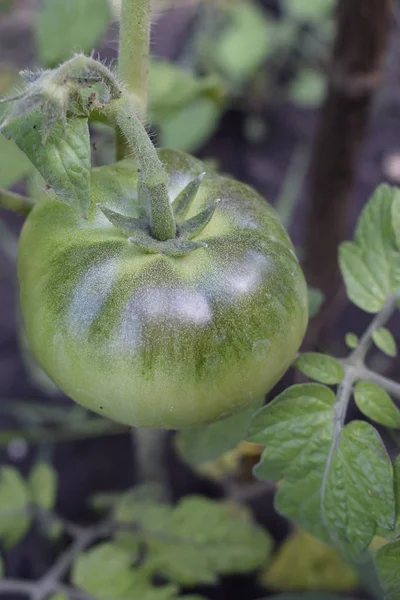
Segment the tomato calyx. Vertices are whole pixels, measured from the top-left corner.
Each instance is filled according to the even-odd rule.
[[[172,256],[182,256],[200,248],[206,248],[207,244],[202,241],[197,241],[193,239],[202,232],[211,220],[220,199],[211,202],[205,209],[188,219],[184,219],[195,198],[205,174],[202,174],[191,180],[172,202],[172,210],[176,223],[176,233],[175,237],[167,240],[161,241],[152,236],[149,220],[145,214],[138,218],[130,217],[109,209],[101,204],[97,205],[104,215],[116,228],[129,235],[128,241],[134,244],[144,252],[149,253],[160,253]],[[144,205],[141,198],[141,188],[139,184],[139,205]]]

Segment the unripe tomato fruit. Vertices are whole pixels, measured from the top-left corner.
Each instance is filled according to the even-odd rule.
[[[205,424],[244,409],[271,389],[293,361],[304,334],[308,318],[306,285],[291,243],[274,210],[254,190],[243,184],[210,172],[202,181],[188,216],[194,216],[212,201],[219,200],[212,218],[195,240],[208,244],[180,257],[160,253],[149,254],[128,241],[128,236],[108,221],[97,205],[134,217],[139,216],[136,187],[137,173],[134,161],[127,159],[115,165],[92,170],[91,212],[86,220],[65,204],[49,197],[40,201],[27,218],[20,238],[18,266],[22,312],[29,343],[37,360],[54,382],[70,397],[87,408],[126,425],[177,429]],[[169,175],[169,194],[172,201],[188,183],[205,170],[204,163],[181,152],[162,150],[159,155]]]

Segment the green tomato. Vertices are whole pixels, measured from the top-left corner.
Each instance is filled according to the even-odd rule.
[[[133,217],[139,217],[141,212],[137,195],[137,170],[131,158],[114,165],[93,170],[90,214],[87,220],[56,199],[49,197],[40,201],[27,218],[20,238],[18,267],[22,312],[28,339],[36,359],[51,378],[68,396],[87,408],[126,425],[177,429],[205,424],[242,410],[269,391],[293,361],[306,329],[308,314],[306,284],[291,243],[274,210],[250,187],[213,173],[205,176],[189,209],[188,218],[199,213],[213,201],[219,200],[211,219],[193,239],[205,245],[181,256],[173,256],[160,250],[150,253],[128,240],[129,236],[109,221],[98,206]],[[204,163],[181,152],[162,150],[159,155],[169,175],[169,193],[171,201],[196,177],[205,170]]]

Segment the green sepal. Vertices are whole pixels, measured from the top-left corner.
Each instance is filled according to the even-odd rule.
[[[128,241],[138,246],[142,250],[147,253],[154,254],[164,254],[177,257],[187,254],[197,249],[207,247],[207,244],[203,242],[197,242],[178,239],[174,239],[163,241],[159,241],[153,238],[148,234],[140,230],[136,230],[133,236],[129,237]]]
[[[179,221],[182,221],[185,217],[191,205],[195,198],[202,181],[207,173],[203,172],[191,181],[187,185],[178,195],[174,201],[172,206],[175,218]]]
[[[124,215],[109,209],[106,207],[98,203],[97,205],[107,219],[116,227],[126,233],[130,234],[138,230],[143,231],[148,231],[148,226],[146,222],[140,219]]]
[[[178,229],[179,237],[189,240],[199,234],[206,226],[210,221],[215,211],[217,204],[220,200],[217,200],[211,203],[210,203],[208,207],[193,217],[184,222]]]

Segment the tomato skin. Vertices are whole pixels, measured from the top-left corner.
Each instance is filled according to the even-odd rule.
[[[272,208],[251,187],[211,173],[207,175],[201,185],[188,217],[198,213],[212,200],[220,199],[211,221],[196,238],[208,245],[181,257],[144,253],[128,240],[128,236],[112,225],[97,207],[97,203],[131,216],[138,216],[135,169],[132,160],[128,159],[116,165],[93,170],[90,218],[85,220],[63,203],[51,198],[41,200],[26,220],[20,239],[18,265],[22,313],[29,343],[38,362],[59,387],[70,397],[87,408],[126,425],[177,429],[205,424],[244,409],[271,389],[293,361],[306,329],[308,314],[306,284],[291,243]],[[200,161],[180,152],[163,150],[160,156],[170,177],[170,195],[173,200],[186,184],[205,169]]]

